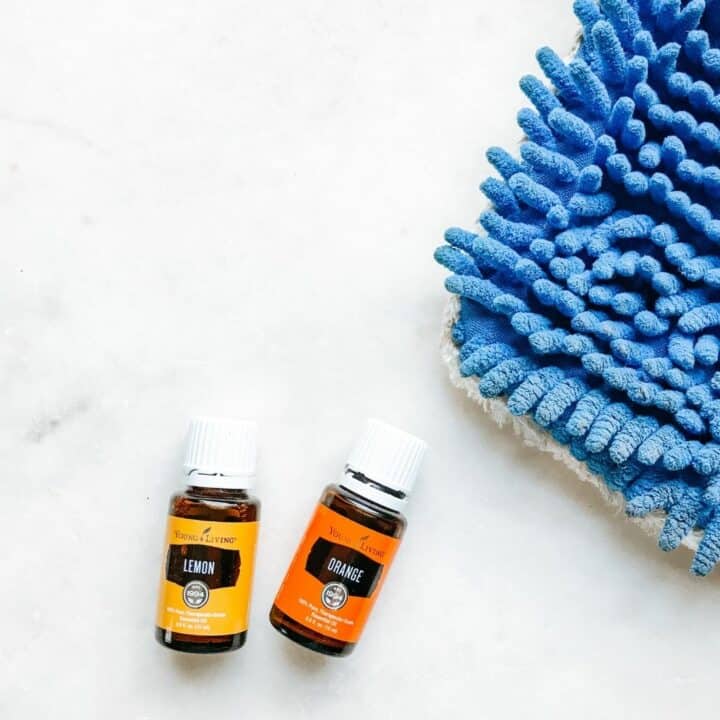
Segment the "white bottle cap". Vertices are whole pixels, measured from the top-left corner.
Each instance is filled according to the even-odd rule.
[[[415,483],[427,446],[421,439],[376,419],[369,419],[363,432],[350,454],[347,463],[346,473],[341,484],[349,489],[389,507],[396,509],[403,506]],[[393,492],[388,493],[354,477],[351,473],[359,473],[374,484],[380,485]]]
[[[188,485],[219,488],[246,489],[253,487],[256,470],[257,440],[257,426],[255,422],[224,418],[196,417],[191,419],[187,437],[184,467]]]

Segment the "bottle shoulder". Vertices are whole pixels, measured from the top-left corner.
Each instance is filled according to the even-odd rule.
[[[383,534],[398,538],[402,537],[407,525],[407,520],[403,514],[380,506],[337,484],[330,484],[324,489],[319,502],[331,510],[351,520]]]
[[[188,519],[207,520],[218,522],[251,522],[259,520],[260,510],[261,505],[259,500],[245,491],[235,490],[226,490],[211,488],[189,487],[174,494],[170,497],[168,513],[174,516]]]

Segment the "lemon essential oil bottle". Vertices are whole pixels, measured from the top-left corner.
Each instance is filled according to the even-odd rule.
[[[270,622],[281,634],[305,647],[328,655],[345,656],[353,651],[383,584],[406,527],[406,520],[401,511],[405,506],[417,475],[426,449],[425,443],[416,437],[377,420],[369,420],[365,430],[351,453],[339,482],[326,487],[278,592],[270,613]]]
[[[186,488],[170,498],[166,535],[164,563],[159,592],[155,638],[164,646],[175,650],[194,653],[214,653],[238,649],[245,645],[260,508],[260,502],[247,492],[253,487],[256,469],[256,425],[252,422],[215,418],[195,418],[190,422],[184,466]]]

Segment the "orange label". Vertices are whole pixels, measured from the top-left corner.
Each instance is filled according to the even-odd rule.
[[[165,564],[160,586],[156,625],[166,630],[192,635],[213,636],[236,634],[247,630],[249,605],[254,566],[254,558],[258,527],[258,522],[214,522],[193,520],[169,516],[167,526]]]
[[[309,629],[331,638],[347,642],[357,642],[401,540],[374,531],[339,514],[320,503],[309,525],[276,597],[275,604],[281,611]]]

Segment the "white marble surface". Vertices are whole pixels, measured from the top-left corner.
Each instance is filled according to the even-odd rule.
[[[491,2],[139,2],[11,0],[0,22],[0,295],[3,408],[0,417],[2,553],[0,712],[2,720],[232,718],[520,718],[692,717],[713,710],[720,653],[717,579],[692,580],[685,550],[668,556],[553,461],[525,450],[449,386],[438,353],[444,273],[430,257],[448,224],[471,225],[482,204],[476,186],[487,170],[483,154],[488,144],[515,142],[514,116],[522,101],[515,81],[534,67],[533,50],[541,44],[569,47],[575,29],[569,0]],[[297,648],[274,632],[266,621],[268,607],[320,489],[336,477],[355,432],[367,415],[378,415],[426,438],[433,447],[410,512],[410,532],[358,651],[347,660],[325,659]],[[213,658],[175,655],[153,643],[152,629],[166,500],[180,479],[181,444],[187,417],[197,412],[257,417],[261,425],[263,523],[249,642],[241,652]]]

